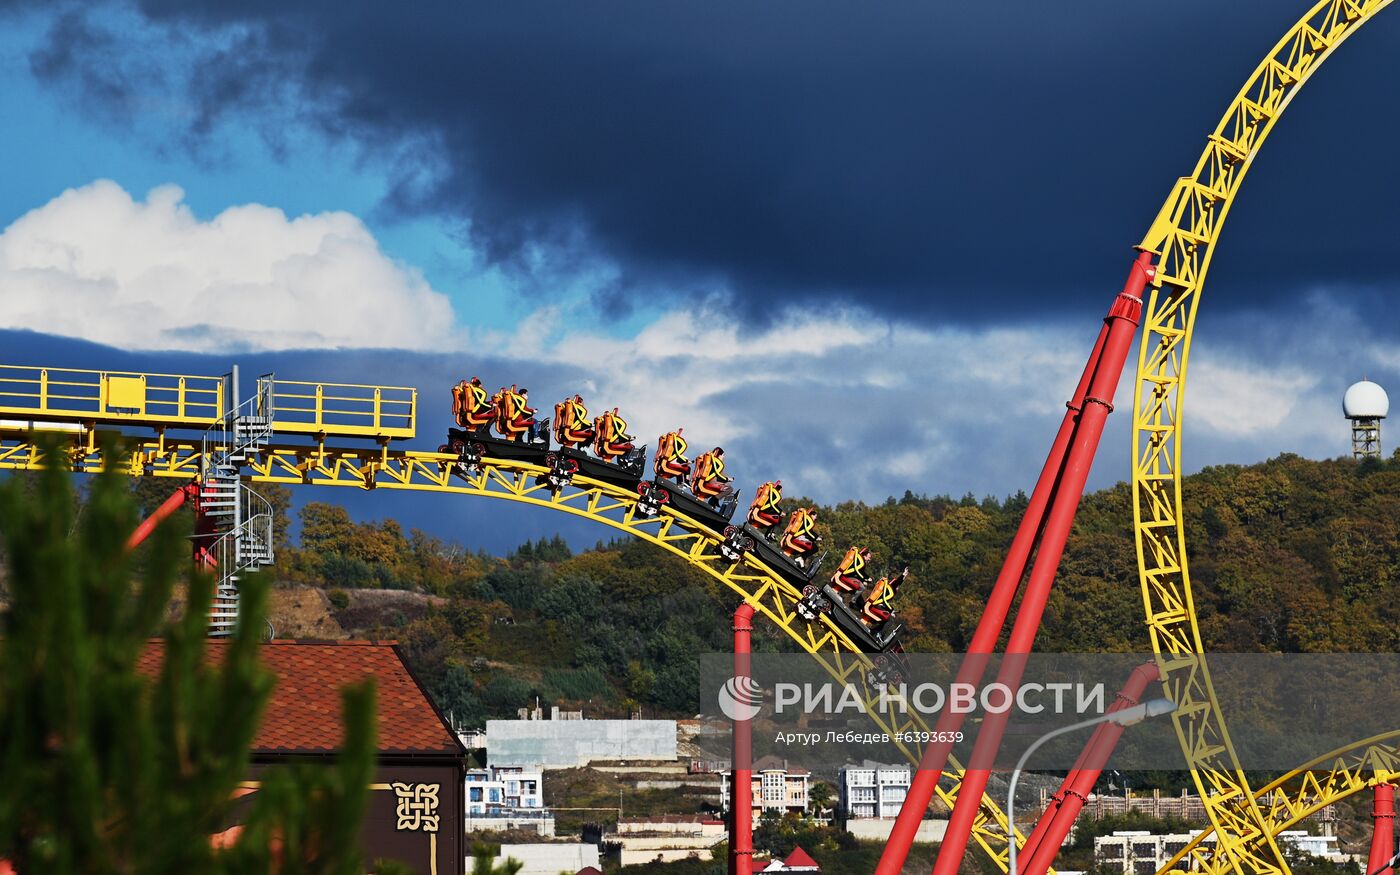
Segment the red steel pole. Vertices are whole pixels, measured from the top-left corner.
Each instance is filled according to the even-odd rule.
[[[1151,253],[1142,252],[1134,263],[1124,289],[1115,299],[1107,314],[1108,332],[1098,366],[1090,382],[1041,538],[1015,623],[1012,629],[998,681],[1014,691],[1019,688],[1026,657],[1031,651],[1086,481],[1141,314],[1141,295],[1154,272]],[[958,872],[1010,711],[987,715],[978,736],[934,869],[934,875],[954,875]]]
[[[1107,722],[1099,725],[1081,753],[1078,766],[1067,778],[1051,805],[1039,820],[1032,834],[1027,840],[1022,851],[1027,861],[1021,868],[1021,875],[1043,875],[1048,869],[1080,811],[1088,794],[1093,788],[1125,729],[1123,725]],[[1157,665],[1151,661],[1137,667],[1130,675],[1109,711],[1114,712],[1139,704],[1148,685],[1160,678]]]
[[[1395,807],[1395,787],[1391,783],[1377,784],[1374,790],[1373,815],[1373,834],[1365,875],[1392,875],[1393,871],[1389,864],[1395,853],[1394,823],[1396,814]]]
[[[1025,572],[1026,566],[1060,473],[1077,418],[1108,333],[1108,325],[1105,321],[1072,397],[1024,513],[956,678],[957,683],[979,685]],[[926,747],[876,869],[876,875],[899,875],[947,762],[953,743],[949,741],[931,744]],[[948,738],[962,726],[965,714],[945,711],[940,714],[935,729],[939,737]]]
[[[135,550],[160,524],[171,516],[189,501],[194,500],[198,495],[198,485],[193,483],[182,486],[173,493],[136,528],[129,537],[125,546],[127,551]]]
[[[752,720],[736,720],[733,724],[731,775],[731,805],[730,860],[729,870],[732,875],[752,875],[753,839],[752,804]],[[750,677],[751,668],[750,635],[754,608],[746,603],[739,606],[733,617],[734,649],[733,668],[736,681]]]

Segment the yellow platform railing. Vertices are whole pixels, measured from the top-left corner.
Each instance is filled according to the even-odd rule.
[[[0,419],[43,422],[115,422],[182,427],[209,427],[225,414],[224,378],[218,377],[0,365]]]
[[[331,383],[318,383],[277,379],[273,382],[272,403],[274,428],[276,432],[370,437],[392,439],[412,438],[415,434],[417,392],[414,388]]]
[[[227,377],[220,377],[0,365],[0,425],[41,428],[67,423],[75,427],[103,424],[123,424],[165,428],[210,428],[227,415]],[[417,393],[414,388],[279,380],[272,380],[269,393],[267,378],[259,378],[259,393],[272,407],[259,412],[271,416],[273,432],[402,440],[415,436]]]

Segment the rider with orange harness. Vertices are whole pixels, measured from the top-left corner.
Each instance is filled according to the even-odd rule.
[[[627,423],[618,413],[618,407],[597,416],[594,425],[594,450],[597,456],[606,462],[611,462],[634,449],[633,436],[626,434]]]
[[[801,558],[815,550],[818,539],[815,533],[815,525],[817,516],[815,508],[808,507],[795,509],[789,517],[787,525],[780,539],[780,547],[787,556],[797,559]]]
[[[692,493],[699,499],[707,501],[713,506],[717,506],[733,494],[732,478],[725,476],[723,458],[724,452],[722,448],[717,447],[709,452],[703,454],[696,459],[690,485]]]
[[[782,515],[779,506],[782,496],[780,480],[766,482],[760,485],[748,511],[747,524],[765,533],[781,521]]]
[[[892,603],[900,587],[908,577],[908,569],[906,568],[892,577],[881,577],[875,584],[861,609],[861,618],[873,632],[893,617]]]
[[[473,377],[470,381],[464,380],[452,388],[453,400],[452,414],[460,427],[474,432],[491,423],[494,418],[494,407],[492,402],[478,377]]]
[[[667,433],[660,438],[654,462],[654,471],[657,478],[661,479],[670,478],[680,484],[691,474],[691,464],[684,454],[688,447],[688,443],[682,436],[683,428]]]
[[[513,384],[509,389],[503,389],[495,395],[496,428],[503,437],[508,440],[519,441],[527,435],[532,439],[536,423],[533,417],[535,410],[528,406],[528,389],[519,389]]]
[[[584,446],[594,438],[595,432],[589,419],[588,411],[580,395],[576,395],[555,405],[554,432],[556,440],[561,446],[572,449]]]
[[[872,552],[865,546],[852,546],[846,553],[831,579],[831,586],[837,593],[859,593],[870,581],[865,567],[872,557]]]

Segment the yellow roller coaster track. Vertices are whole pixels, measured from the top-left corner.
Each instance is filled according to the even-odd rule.
[[[916,714],[885,714],[866,678],[872,660],[828,619],[810,624],[795,613],[801,593],[750,553],[740,564],[726,560],[719,550],[721,538],[705,526],[668,506],[651,518],[637,512],[637,494],[581,475],[557,493],[536,481],[549,470],[531,463],[485,458],[477,470],[469,472],[454,454],[391,449],[390,440],[412,436],[415,427],[412,389],[286,382],[278,379],[272,431],[302,434],[304,443],[272,442],[247,459],[245,479],[252,482],[418,491],[495,498],[547,508],[591,519],[662,547],[729,587],[817,659],[835,680],[854,684],[865,694],[868,714],[894,739],[929,730]],[[129,475],[191,480],[201,475],[204,439],[176,433],[215,426],[227,411],[223,378],[68,370],[0,365],[0,469],[25,470],[45,467],[39,434],[65,433],[66,465],[78,473],[95,473],[104,468],[102,428],[123,435],[131,455],[120,463]],[[993,799],[985,796],[974,830],[974,840],[1003,872],[1007,867],[1006,818]],[[957,767],[950,785],[939,788],[939,798],[950,807],[955,803],[962,771]],[[920,761],[919,745],[895,741],[912,763]],[[376,446],[335,446],[327,440],[372,439]],[[385,408],[387,398],[399,399],[403,408]],[[132,433],[155,428],[155,437]]]
[[[1273,837],[1278,830],[1254,794],[1236,756],[1211,681],[1193,603],[1183,522],[1181,483],[1181,415],[1189,348],[1206,275],[1227,215],[1255,155],[1295,95],[1333,51],[1392,0],[1324,0],[1311,8],[1282,38],[1246,82],[1210,137],[1191,175],[1179,179],[1139,247],[1159,255],[1153,290],[1146,308],[1137,377],[1133,429],[1134,520],[1141,586],[1150,636],[1163,675],[1166,694],[1182,706],[1173,717],[1185,756],[1218,839],[1213,851],[1193,858],[1209,872],[1271,873],[1288,871]]]

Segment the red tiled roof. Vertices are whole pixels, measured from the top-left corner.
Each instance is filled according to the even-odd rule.
[[[377,740],[379,753],[464,755],[457,739],[407,669],[394,642],[372,641],[272,641],[258,647],[262,664],[277,680],[253,746],[253,753],[323,753],[337,750],[341,741],[341,687],[371,677],[375,680],[378,725]],[[137,665],[141,671],[153,675],[159,671],[164,655],[164,641],[149,641]],[[211,640],[207,651],[212,662],[221,663],[228,644]]]
[[[820,868],[818,863],[804,850],[799,845],[783,862],[784,867],[789,868]]]

